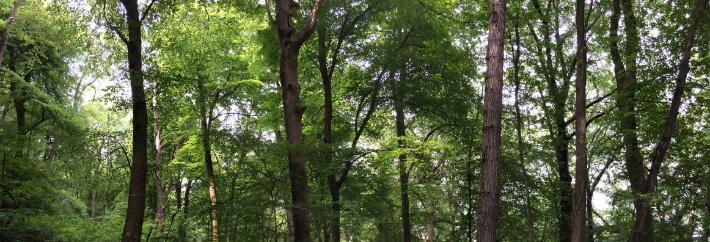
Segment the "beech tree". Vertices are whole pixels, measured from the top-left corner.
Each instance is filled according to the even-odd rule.
[[[617,1],[525,1],[507,5],[504,1],[362,0],[195,1],[22,1],[12,19],[15,1],[0,2],[0,18],[12,21],[0,71],[0,241],[166,241],[602,241],[695,241],[710,238],[710,219],[705,210],[710,205],[708,118],[710,103],[710,30],[707,0]]]

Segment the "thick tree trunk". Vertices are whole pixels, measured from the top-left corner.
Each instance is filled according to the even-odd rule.
[[[125,222],[122,237],[122,242],[140,241],[145,210],[146,183],[147,167],[147,109],[145,97],[143,81],[141,45],[141,25],[137,0],[123,0],[122,2],[126,11],[126,18],[128,29],[128,39],[124,39],[127,46],[129,71],[129,76],[131,84],[133,119],[133,163],[131,167],[131,177],[129,191],[129,196]]]
[[[586,235],[586,216],[587,194],[586,190],[588,181],[587,158],[586,147],[586,93],[587,71],[586,36],[585,11],[585,0],[576,0],[577,49],[577,70],[576,83],[575,122],[576,136],[575,145],[576,149],[575,154],[576,158],[575,179],[574,202],[572,237],[572,242],[584,242]]]
[[[298,79],[298,59],[300,48],[307,39],[313,34],[318,17],[319,8],[323,6],[327,0],[317,0],[313,6],[311,14],[302,30],[298,32],[295,29],[295,25],[292,19],[291,10],[298,10],[290,0],[275,0],[275,19],[272,18],[268,4],[266,8],[269,15],[270,24],[275,32],[280,49],[280,69],[279,73],[281,83],[286,135],[288,141],[291,146],[288,153],[291,188],[293,205],[294,242],[310,242],[310,226],[308,206],[308,182],[304,152],[297,146],[303,143],[303,136],[302,117],[306,107],[300,101],[300,85]]]
[[[14,22],[16,13],[19,6],[22,2],[24,0],[16,0],[14,4],[9,17],[6,23],[5,29],[3,30],[2,37],[0,40],[0,66],[1,66],[5,50],[7,46],[7,43],[9,39],[9,33],[11,26]]]
[[[521,113],[519,105],[520,79],[519,75],[520,63],[520,36],[517,21],[514,26],[515,36],[515,50],[513,62],[515,87],[515,102],[514,104],[516,112],[516,130],[518,142],[518,156],[521,168],[521,172],[523,177],[523,183],[525,191],[525,208],[528,231],[528,238],[530,242],[534,242],[533,225],[531,211],[530,188],[529,190],[528,176],[525,165],[524,158],[524,147],[521,130],[522,128],[522,122]]]
[[[485,86],[483,121],[483,153],[482,157],[480,202],[478,215],[477,236],[477,242],[495,242],[499,212],[500,184],[500,164],[501,158],[500,149],[501,141],[502,97],[504,62],[504,41],[506,0],[492,0],[490,4],[488,46],[486,57],[487,68]]]
[[[403,234],[403,242],[411,242],[412,233],[411,230],[410,211],[408,182],[409,178],[409,174],[406,154],[404,152],[398,156],[398,163],[401,199],[401,211]],[[404,105],[402,100],[403,96],[401,93],[395,101],[396,123],[396,132],[398,139],[398,145],[402,150],[407,145],[404,139],[406,135],[406,129],[404,117]],[[406,80],[400,80],[403,82]]]
[[[643,234],[648,230],[652,229],[652,227],[646,229],[647,221],[652,221],[652,215],[650,205],[650,201],[658,182],[658,175],[668,149],[671,142],[680,107],[682,103],[682,97],[684,92],[684,88],[690,68],[689,63],[692,49],[694,44],[696,31],[698,26],[698,22],[692,22],[688,30],[685,44],[679,66],[679,71],[676,80],[676,84],[672,99],[670,108],[665,125],[663,134],[659,143],[655,148],[652,154],[652,165],[645,185],[645,189],[638,200],[642,209],[636,211],[636,221],[633,233],[632,242],[638,242],[645,241]],[[697,19],[697,13],[703,13],[707,6],[709,0],[700,0],[697,9],[692,12],[691,19]]]
[[[646,181],[646,168],[643,162],[636,132],[635,97],[636,88],[635,67],[635,58],[629,57],[625,68],[624,60],[621,56],[619,51],[617,38],[618,36],[619,20],[621,15],[621,4],[619,0],[612,0],[613,10],[610,23],[610,51],[615,71],[615,78],[617,82],[617,89],[619,92],[616,102],[617,107],[620,113],[620,127],[623,137],[623,142],[626,150],[625,157],[625,164],[626,172],[631,183],[631,188],[634,195],[634,209],[638,211],[643,209],[640,203],[639,194],[643,193]],[[629,39],[628,42],[638,41],[637,32],[633,15],[631,11],[631,6],[625,6],[625,13],[628,15],[625,19],[625,28]],[[645,221],[645,230],[642,234],[645,241],[654,242],[652,218]],[[628,43],[626,47],[634,49],[636,44]]]

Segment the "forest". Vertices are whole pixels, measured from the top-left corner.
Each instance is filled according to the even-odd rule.
[[[710,242],[710,47],[710,13],[707,0],[231,0],[1,0],[0,9],[0,105],[0,241],[82,241],[165,242],[233,241],[294,242],[486,242],[503,241],[616,242]]]

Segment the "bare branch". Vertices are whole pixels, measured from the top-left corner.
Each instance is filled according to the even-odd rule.
[[[148,13],[151,9],[153,5],[156,1],[157,0],[152,0],[148,6],[147,6],[142,15],[142,17],[141,17],[139,22],[142,23],[145,18],[146,17]]]

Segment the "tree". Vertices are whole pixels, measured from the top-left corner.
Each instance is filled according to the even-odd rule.
[[[505,19],[506,4],[505,0],[491,0],[489,24],[488,47],[486,54],[486,78],[483,117],[483,149],[481,175],[481,181],[480,202],[478,214],[477,241],[492,242],[497,240],[496,233],[497,228],[500,193],[501,131],[503,75]]]
[[[119,30],[113,27],[109,26],[119,37],[127,47],[128,57],[128,67],[129,77],[131,84],[131,95],[133,114],[133,155],[131,171],[129,198],[124,228],[122,236],[122,241],[126,242],[131,241],[140,241],[141,237],[145,210],[145,204],[147,173],[147,133],[148,117],[146,100],[144,90],[144,86],[142,51],[142,32],[141,30],[142,22],[155,1],[153,1],[145,8],[141,18],[137,0],[121,0],[126,12],[125,22],[128,30],[128,38]]]
[[[297,145],[303,142],[302,116],[307,107],[301,103],[300,92],[300,85],[298,81],[298,57],[301,46],[314,33],[320,8],[327,4],[328,0],[316,0],[311,13],[302,29],[298,33],[292,17],[297,17],[300,5],[293,1],[285,0],[275,0],[275,16],[272,17],[270,10],[271,6],[266,2],[266,8],[269,19],[269,24],[276,34],[280,52],[279,73],[281,84],[286,135],[288,142],[294,146],[289,149],[289,168],[292,193],[295,241],[300,242],[310,241],[309,215],[308,208],[308,182],[306,170],[305,157],[303,153]]]
[[[587,195],[586,191],[588,184],[587,157],[586,144],[587,140],[586,133],[586,92],[587,72],[586,35],[585,12],[585,4],[584,0],[576,0],[576,7],[577,43],[577,64],[576,87],[575,119],[576,137],[575,144],[576,148],[575,153],[576,159],[575,178],[574,205],[572,236],[572,241],[577,242],[584,242],[586,237],[585,228],[586,219]]]

